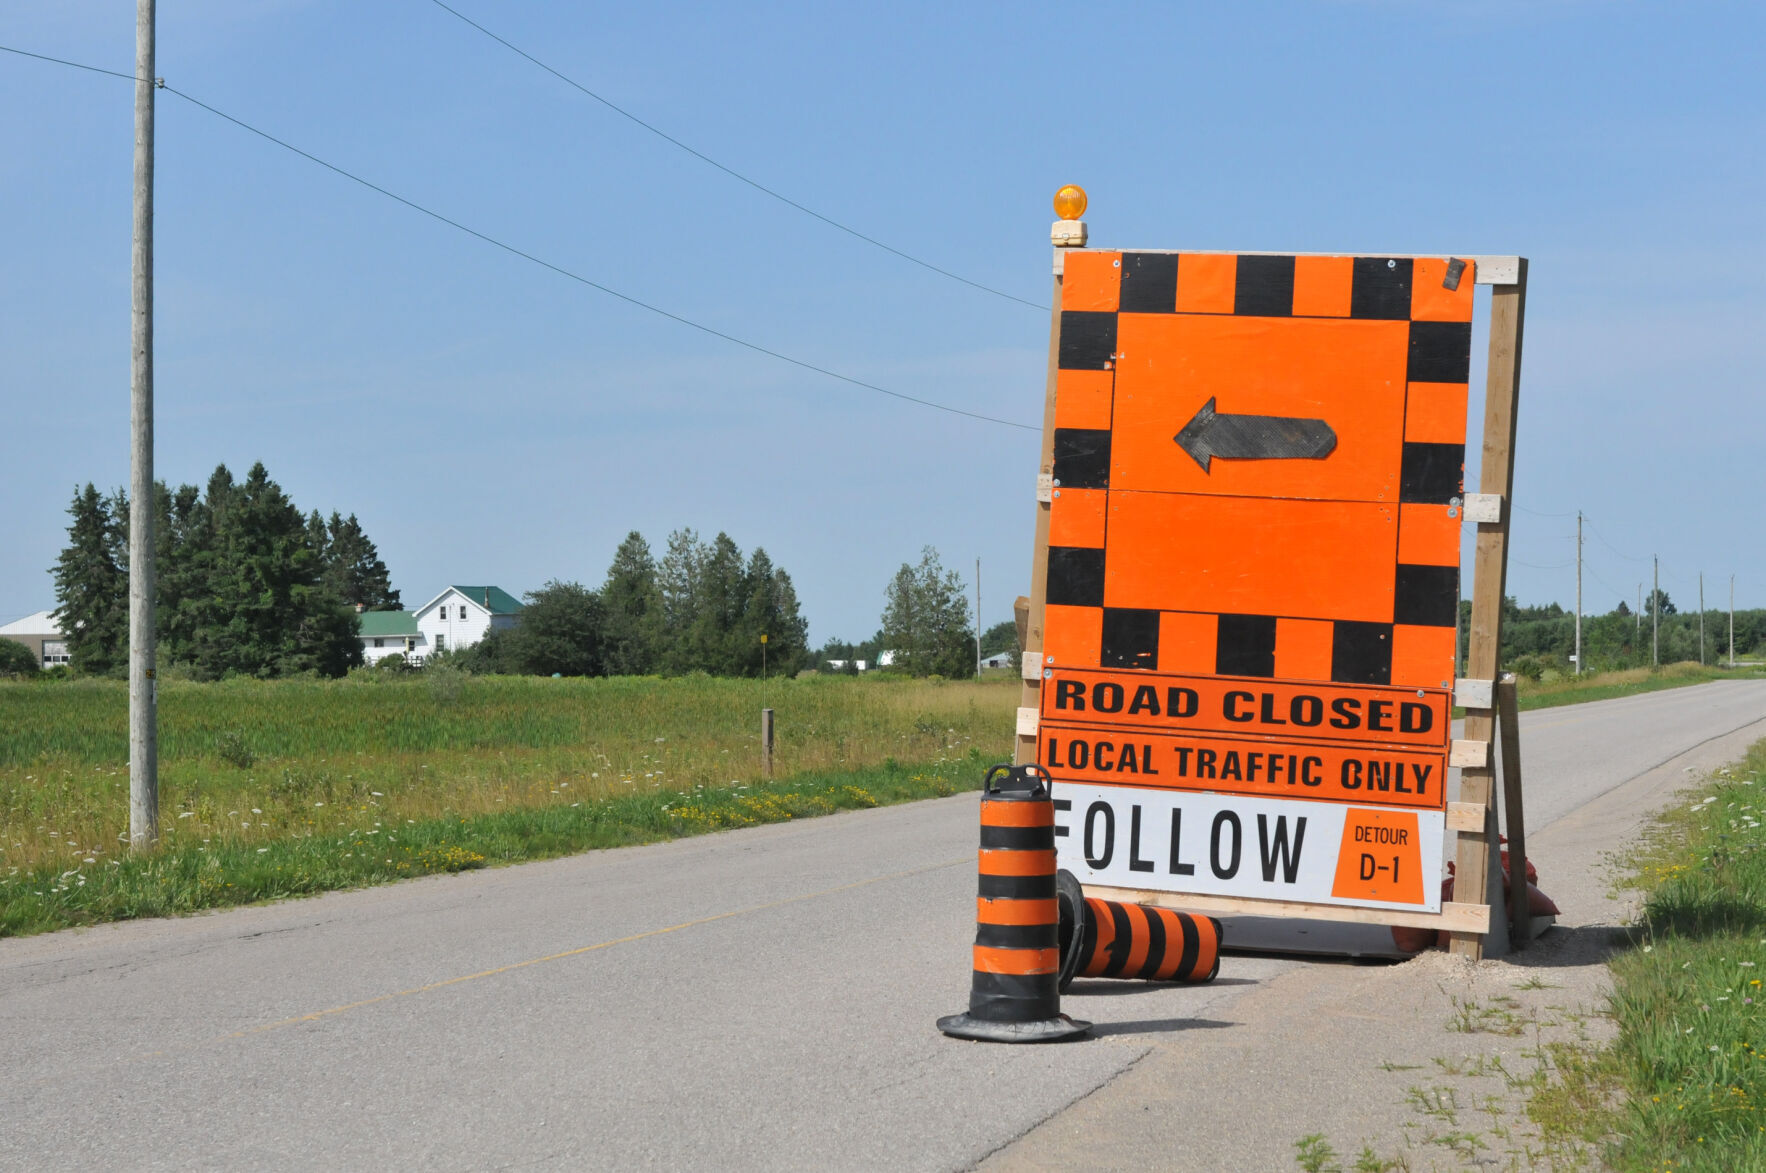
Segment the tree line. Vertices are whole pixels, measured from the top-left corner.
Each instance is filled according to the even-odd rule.
[[[401,600],[375,547],[355,517],[303,515],[259,461],[240,482],[221,464],[204,486],[154,484],[157,635],[159,665],[180,667],[199,680],[236,676],[271,677],[307,672],[336,677],[363,661],[353,608],[398,609]],[[56,618],[67,642],[73,671],[86,675],[122,675],[127,669],[130,501],[122,489],[103,495],[90,483],[75,492],[70,508],[69,540],[54,568]]]
[[[1582,650],[1584,671],[1606,671],[1652,665],[1652,606],[1658,611],[1660,663],[1700,660],[1698,611],[1681,612],[1665,591],[1657,591],[1638,613],[1622,599],[1610,613],[1582,615]],[[1536,679],[1546,671],[1571,672],[1575,646],[1575,614],[1557,604],[1522,607],[1511,596],[1504,600],[1502,659],[1508,669]],[[1735,646],[1737,656],[1745,658],[1766,646],[1766,609],[1735,611]],[[1705,612],[1704,663],[1725,661],[1729,652],[1729,611],[1712,607]],[[1462,601],[1460,643],[1462,662],[1469,639],[1470,601]]]
[[[894,671],[917,676],[968,677],[975,672],[976,641],[964,584],[928,545],[917,564],[904,563],[886,585],[879,630],[858,646],[833,639],[814,655],[790,574],[759,547],[747,554],[724,532],[707,541],[687,527],[670,533],[660,559],[637,530],[622,540],[599,587],[555,580],[528,594],[518,623],[430,659],[476,672],[553,675],[791,675],[827,659],[876,662],[888,650]],[[222,464],[203,487],[154,485],[158,662],[202,681],[237,676],[268,678],[308,672],[335,678],[364,662],[355,610],[398,610],[402,601],[375,546],[355,515],[303,513],[259,461],[241,482]],[[121,488],[104,495],[90,482],[72,496],[67,544],[55,564],[56,615],[76,675],[123,675],[128,658],[129,498]],[[985,651],[1016,647],[1015,629],[1007,622],[985,633]]]
[[[747,556],[725,532],[707,542],[689,527],[671,533],[660,561],[642,534],[632,530],[619,546],[600,588],[591,589],[578,582],[553,581],[528,594],[519,622],[449,656],[450,661],[471,671],[511,674],[608,675],[676,675],[699,671],[720,676],[753,677],[796,673],[808,664],[808,632],[789,573],[759,547]]]

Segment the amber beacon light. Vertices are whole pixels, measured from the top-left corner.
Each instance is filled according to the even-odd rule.
[[[1083,188],[1074,184],[1067,184],[1058,189],[1053,200],[1053,207],[1060,220],[1071,221],[1079,220],[1085,213],[1088,203],[1088,197]]]

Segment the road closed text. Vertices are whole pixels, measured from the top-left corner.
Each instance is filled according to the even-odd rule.
[[[1079,723],[1301,739],[1434,747],[1448,744],[1448,695],[1446,691],[1169,676],[1056,669],[1042,687],[1042,719]]]
[[[1044,722],[1039,731],[1038,760],[1056,781],[1086,781],[1162,788],[1386,804],[1429,809],[1445,809],[1446,754],[1350,745],[1302,744],[1128,730],[1110,731]]]
[[[1055,791],[1057,862],[1086,884],[1341,905],[1439,910],[1444,814],[1431,811],[1402,811],[1337,804],[1056,783]]]

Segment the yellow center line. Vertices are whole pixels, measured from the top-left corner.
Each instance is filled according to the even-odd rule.
[[[874,877],[810,893],[717,914],[500,966],[344,1004],[236,1031],[206,1040],[202,1045],[243,1038],[302,1023],[317,1021],[357,1009],[568,958],[745,915],[771,910],[872,885],[906,878],[967,863],[973,863],[973,854],[967,854],[959,858],[887,875]]]

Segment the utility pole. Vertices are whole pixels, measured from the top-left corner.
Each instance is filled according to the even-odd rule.
[[[1730,584],[1729,609],[1729,666],[1733,669],[1735,665],[1734,626],[1734,575],[1732,574]]]
[[[1637,607],[1634,611],[1634,636],[1640,636],[1640,629],[1642,606],[1642,583],[1638,583]]]
[[[1703,666],[1705,662],[1705,604],[1703,588],[1703,577],[1701,571],[1699,575],[1700,631],[1700,665]]]
[[[1660,602],[1659,579],[1659,556],[1652,556],[1652,594],[1651,603],[1652,625],[1652,662],[1654,667],[1659,667],[1659,620]]]
[[[1582,578],[1583,528],[1582,511],[1577,512],[1577,577],[1576,600],[1575,641],[1575,675],[1582,675],[1583,667],[1582,642],[1583,584]]]
[[[980,677],[982,670],[982,631],[981,608],[981,563],[978,556],[976,562],[975,594],[976,634],[976,677]]]
[[[130,846],[140,849],[157,839],[158,813],[154,533],[153,392],[153,212],[155,72],[155,0],[137,0],[137,40],[133,176],[130,537],[129,542],[129,658]]]

